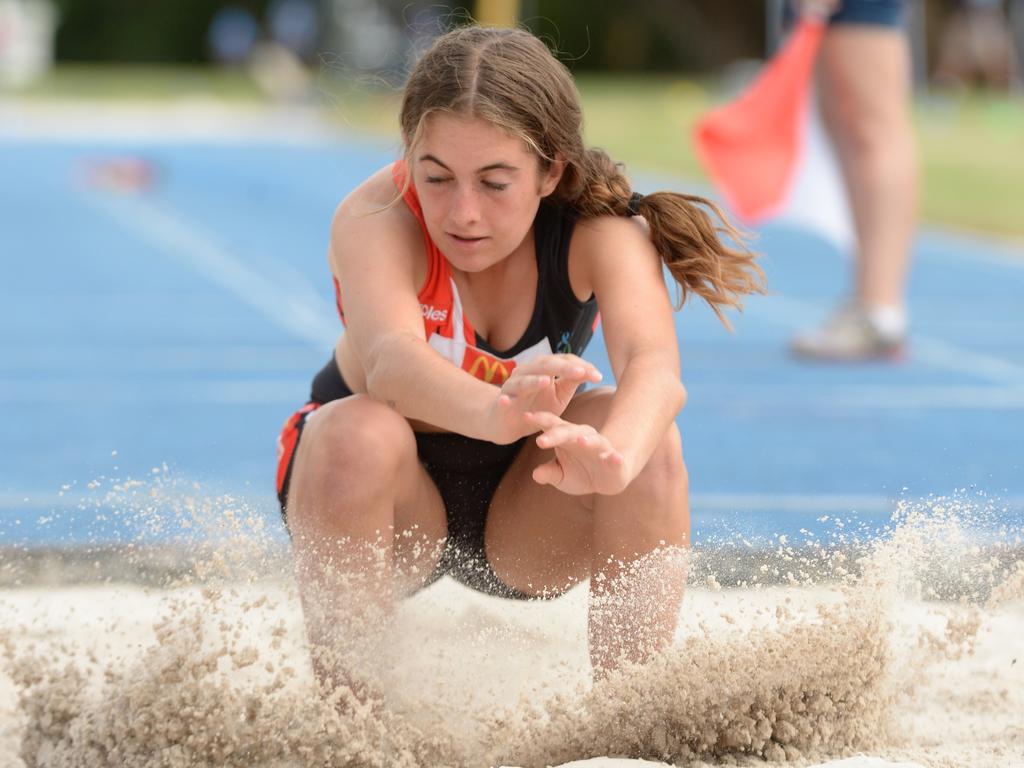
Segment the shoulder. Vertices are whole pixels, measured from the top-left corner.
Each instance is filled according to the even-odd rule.
[[[373,221],[379,225],[395,227],[399,229],[418,226],[416,218],[401,198],[400,191],[395,185],[391,172],[391,166],[386,166],[373,174],[343,199],[336,209],[331,228],[345,228],[357,222]]]
[[[603,282],[635,267],[649,270],[651,265],[656,265],[660,276],[660,259],[652,242],[647,224],[641,217],[609,216],[592,217],[577,220],[569,252],[570,276],[574,289],[579,293],[599,292],[598,286]]]
[[[642,217],[612,216],[608,215],[590,218],[581,218],[577,221],[574,236],[574,243],[578,243],[589,250],[604,251],[623,244],[632,244],[637,246],[650,245],[648,226]]]
[[[390,165],[377,171],[342,200],[336,209],[331,223],[330,259],[336,270],[339,262],[352,252],[364,253],[368,249],[392,252],[404,252],[412,256],[422,249],[422,237],[418,220],[401,198],[400,191],[393,182]]]

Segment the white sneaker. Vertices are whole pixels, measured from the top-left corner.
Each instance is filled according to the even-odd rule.
[[[792,353],[798,357],[818,360],[844,362],[858,362],[874,360],[893,360],[902,358],[905,354],[906,334],[894,336],[883,334],[859,303],[851,301],[839,306],[820,328],[799,333],[792,339],[790,347]]]

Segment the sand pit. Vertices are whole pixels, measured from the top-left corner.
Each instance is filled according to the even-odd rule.
[[[941,522],[905,526],[862,559],[823,550],[800,554],[784,549],[757,555],[739,578],[726,561],[697,558],[674,646],[650,662],[591,685],[585,639],[586,592],[580,588],[551,603],[517,603],[481,596],[445,579],[401,604],[367,670],[386,693],[384,709],[342,700],[342,711],[315,694],[302,617],[287,556],[269,557],[247,572],[229,557],[181,571],[159,587],[127,583],[8,587],[0,591],[3,661],[0,665],[0,766],[25,766],[542,766],[763,765],[765,760],[805,766],[1024,766],[1024,566],[1016,548],[959,542]]]

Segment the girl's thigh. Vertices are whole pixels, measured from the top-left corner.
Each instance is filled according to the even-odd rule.
[[[489,511],[485,531],[485,553],[499,579],[509,586],[528,594],[555,594],[563,592],[589,576],[593,525],[593,497],[568,495],[548,485],[540,485],[532,479],[533,468],[553,458],[553,451],[541,449],[530,438],[499,485]],[[602,388],[586,391],[575,398],[563,415],[567,421],[590,424],[599,430],[607,415],[613,390]]]
[[[425,579],[436,565],[447,530],[444,506],[437,488],[418,459],[414,433],[405,419],[386,406],[356,394],[324,405],[308,418],[297,445],[288,490],[288,520],[298,546],[300,532],[312,540],[330,538],[356,545],[376,545],[389,552],[404,589],[408,580]]]

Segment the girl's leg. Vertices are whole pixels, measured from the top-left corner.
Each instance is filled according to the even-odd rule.
[[[623,493],[613,496],[571,496],[533,481],[531,471],[551,455],[529,440],[498,488],[489,513],[485,537],[487,557],[500,580],[527,594],[559,593],[590,577],[588,635],[595,674],[599,675],[623,661],[639,661],[672,642],[686,581],[689,538],[688,484],[678,431],[673,424],[645,468]],[[566,420],[600,427],[608,412],[613,391],[599,388],[578,396],[563,415]]]
[[[435,567],[446,532],[445,508],[437,491],[418,459],[414,433],[404,418],[386,406],[362,395],[355,395],[322,406],[306,421],[298,447],[288,492],[287,511],[295,554],[299,587],[316,676],[329,692],[343,682],[357,688],[364,684],[351,678],[379,653],[378,643],[396,594],[410,591],[423,583]]]

